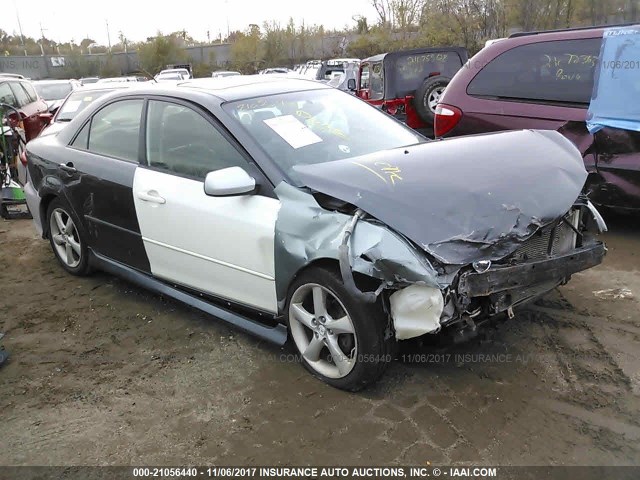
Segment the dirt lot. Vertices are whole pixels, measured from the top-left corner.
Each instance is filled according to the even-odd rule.
[[[0,464],[80,465],[85,464],[344,464],[477,464],[512,465],[640,465],[640,321],[637,314],[640,298],[640,228],[636,219],[617,219],[606,239],[610,250],[603,266],[575,277],[572,282],[506,322],[498,323],[475,341],[455,348],[406,346],[377,387],[352,395],[324,386],[287,357],[293,350],[277,348],[225,327],[212,318],[103,274],[76,279],[59,268],[46,242],[38,238],[29,221],[0,222],[0,260],[1,270],[0,330],[7,334],[2,342],[13,357],[0,371]],[[631,290],[634,298],[619,298],[596,292],[610,288]]]

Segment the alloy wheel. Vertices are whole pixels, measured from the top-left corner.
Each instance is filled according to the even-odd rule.
[[[444,92],[446,87],[438,87],[432,90],[427,97],[426,102],[429,109],[434,113],[437,105],[440,101],[441,97]]]
[[[358,352],[355,330],[351,317],[342,303],[331,291],[321,285],[309,283],[299,287],[292,295],[289,308],[289,319],[292,337],[299,351],[308,365],[314,370],[325,377],[337,379],[347,376],[355,366]]]
[[[79,234],[77,228],[70,215],[64,209],[57,208],[52,211],[50,218],[50,232],[56,252],[61,261],[65,263],[70,268],[74,268],[78,266],[82,259],[82,252]]]

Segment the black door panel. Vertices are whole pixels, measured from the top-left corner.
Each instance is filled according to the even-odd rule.
[[[68,149],[69,157],[58,166],[58,175],[65,185],[66,193],[89,235],[90,245],[99,253],[143,271],[150,271],[149,265],[142,241],[133,199],[132,187],[137,164],[73,149]]]

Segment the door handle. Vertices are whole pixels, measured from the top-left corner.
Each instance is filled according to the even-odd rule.
[[[68,173],[76,173],[77,171],[72,162],[68,162],[67,164],[63,163],[59,164],[59,168],[64,171]]]
[[[166,202],[165,198],[161,197],[156,190],[150,190],[146,192],[137,192],[137,196],[140,200],[153,203],[161,204],[165,204]]]

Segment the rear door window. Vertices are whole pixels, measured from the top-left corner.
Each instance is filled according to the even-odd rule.
[[[543,103],[563,103],[589,105],[592,93],[595,68],[597,64],[602,38],[543,42],[516,47],[498,56],[480,71],[468,86],[467,93],[472,96],[529,101]]]
[[[26,91],[19,82],[11,82],[11,86],[19,107],[23,107],[30,104],[31,100],[28,95]]]
[[[16,99],[14,94],[10,87],[8,82],[0,83],[0,102],[17,108],[19,106]]]
[[[21,82],[21,83],[23,87],[26,91],[30,101],[34,102],[38,101],[38,96],[34,87],[29,83],[25,82]]]
[[[97,112],[92,119],[89,133],[88,150],[94,153],[105,155],[132,162],[137,163],[139,156],[139,137],[143,103],[140,99],[118,101],[108,105]]]

